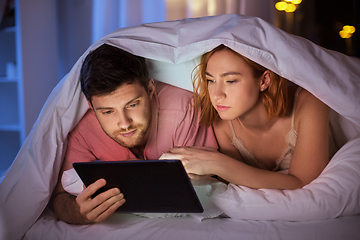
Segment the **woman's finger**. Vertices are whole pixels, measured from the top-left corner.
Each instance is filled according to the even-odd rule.
[[[210,147],[194,146],[192,147],[188,146],[184,146],[182,147],[178,147],[169,149],[166,153],[183,154],[188,154],[202,152],[213,152],[218,150]]]
[[[164,160],[175,159],[180,160],[184,157],[180,154],[176,154],[168,152],[163,153],[160,157],[159,160]]]

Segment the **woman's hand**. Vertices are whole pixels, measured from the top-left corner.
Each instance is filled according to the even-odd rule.
[[[215,174],[213,170],[216,165],[216,160],[219,159],[218,153],[220,154],[216,149],[208,147],[189,147],[186,146],[182,147],[178,147],[167,150],[169,151],[164,152],[160,159],[180,159],[184,167],[190,178],[196,179],[199,175],[211,175]]]

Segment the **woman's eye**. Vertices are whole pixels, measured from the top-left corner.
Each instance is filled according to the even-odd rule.
[[[214,83],[214,80],[210,79],[207,79],[207,83]]]
[[[226,81],[231,84],[233,83],[236,83],[238,81],[236,80],[228,80],[230,81]]]

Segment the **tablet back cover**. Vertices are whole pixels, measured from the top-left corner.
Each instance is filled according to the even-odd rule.
[[[73,166],[86,186],[103,177],[108,182],[105,186],[95,193],[93,197],[106,190],[116,187],[124,194],[126,201],[117,211],[124,212],[161,213],[202,213],[203,209],[180,160],[141,160],[139,161],[120,161],[104,162],[100,161],[81,163],[73,163]]]

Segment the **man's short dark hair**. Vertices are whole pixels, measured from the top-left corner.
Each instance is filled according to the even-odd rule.
[[[107,44],[104,44],[99,47],[88,54],[83,62],[80,74],[81,90],[90,102],[93,96],[101,96],[109,94],[115,91],[120,86],[123,84],[130,84],[137,80],[146,90],[149,82],[148,75],[149,75],[145,60],[143,57],[137,56],[121,49]]]

